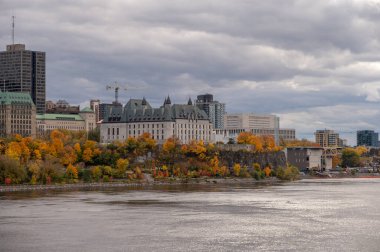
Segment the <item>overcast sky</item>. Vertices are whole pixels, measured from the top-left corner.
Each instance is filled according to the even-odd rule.
[[[275,0],[195,0],[191,1],[175,0],[32,0],[0,0],[0,45],[4,50],[6,45],[11,43],[11,15],[16,16],[15,43],[25,43],[28,49],[47,52],[47,98],[53,100],[64,99],[73,104],[81,104],[95,97],[107,103],[113,100],[114,93],[106,90],[105,86],[115,81],[128,86],[129,90],[120,92],[120,99],[124,103],[130,98],[140,98],[145,96],[152,105],[159,107],[168,93],[173,103],[185,103],[189,97],[196,98],[196,94],[213,93],[215,99],[227,104],[227,112],[242,112],[271,113],[280,115],[282,127],[296,128],[298,137],[314,138],[312,134],[316,129],[330,128],[340,132],[354,144],[355,135],[351,133],[359,129],[380,129],[380,0],[329,1]]]

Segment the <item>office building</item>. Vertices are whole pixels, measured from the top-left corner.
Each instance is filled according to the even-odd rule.
[[[108,112],[109,111],[113,108],[118,109],[122,109],[122,104],[113,102],[114,103],[100,103],[99,106],[99,121],[103,120],[106,116]]]
[[[275,115],[266,115],[250,113],[235,113],[231,114],[224,114],[224,132],[217,131],[217,139],[219,133],[225,134],[226,131],[230,138],[236,139],[237,135],[241,132],[250,132],[256,135],[269,135],[274,137],[277,145],[279,146],[280,140],[295,140],[295,129],[280,129],[280,118]]]
[[[95,114],[91,109],[86,107],[77,114],[63,114],[59,113],[53,114],[38,114],[36,118],[37,128],[37,135],[42,136],[51,131],[57,129],[62,129],[72,131],[91,131],[96,127]]]
[[[29,93],[36,107],[37,113],[45,113],[46,89],[45,52],[26,50],[24,44],[15,44],[6,46],[6,51],[0,51],[0,90],[4,92],[24,92]]]
[[[363,146],[374,147],[378,147],[379,138],[378,133],[377,133],[372,130],[359,130],[361,131],[357,131],[357,146]]]
[[[340,142],[339,134],[333,131],[334,130],[330,130],[324,129],[326,130],[317,130],[315,133],[315,137],[317,145],[318,144],[322,147],[337,147],[341,146],[342,142],[341,140]]]
[[[46,114],[79,114],[80,112],[80,107],[78,106],[72,106],[65,100],[59,100],[55,103],[52,101],[46,101]]]
[[[202,140],[205,142],[212,142],[212,137],[213,127],[206,113],[202,110],[188,102],[188,104],[171,104],[171,100],[168,96],[161,107],[157,108],[152,108],[150,104],[145,99],[132,99],[123,107],[111,107],[107,113],[100,126],[100,138],[102,143],[109,143],[117,140],[124,141],[130,137],[136,138],[144,133],[148,133],[160,144],[164,143],[168,138],[173,137],[177,138],[183,143],[188,143],[193,140]]]
[[[205,111],[213,125],[214,129],[223,129],[224,127],[225,104],[213,100],[213,95],[211,94],[207,94],[203,95],[198,95],[197,98],[196,103],[197,107]],[[189,103],[191,103],[191,101],[189,98]]]
[[[29,94],[28,93],[6,92],[0,92],[0,137],[7,137],[13,135],[18,134],[24,137],[36,137],[36,108]]]
[[[332,169],[332,156],[324,155],[324,149],[321,147],[289,147],[284,150],[288,163],[296,167],[301,171],[308,171],[312,170],[319,171],[329,170]]]

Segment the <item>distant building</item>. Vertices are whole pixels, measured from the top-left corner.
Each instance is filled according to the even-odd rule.
[[[100,103],[99,106],[99,121],[103,120],[106,116],[108,112],[109,111],[114,108],[117,109],[122,109],[122,104],[113,102],[114,103]]]
[[[37,113],[45,113],[46,87],[46,58],[45,52],[26,50],[24,44],[15,44],[13,45],[7,45],[6,51],[0,51],[0,90],[4,92],[24,92],[29,93],[36,107]]]
[[[332,167],[332,157],[330,156],[324,155],[324,148],[320,147],[289,147],[284,150],[286,155],[288,163],[296,167],[301,171],[318,170],[316,171],[330,170]]]
[[[65,100],[59,100],[55,103],[52,101],[47,101],[46,104],[46,113],[49,114],[79,114],[80,110],[80,107],[78,106],[72,106]]]
[[[6,92],[0,92],[0,137],[5,137],[10,136],[15,134],[19,134],[24,137],[29,137],[27,136],[36,137],[36,108],[29,94],[28,93]]]
[[[205,111],[213,125],[214,129],[223,129],[224,127],[225,104],[213,100],[213,95],[211,94],[207,94],[203,95],[199,95],[197,96],[196,105],[201,109]],[[188,101],[191,102],[191,100]]]
[[[377,133],[372,130],[359,130],[361,131],[357,131],[357,146],[363,146],[374,147],[378,147],[379,145],[379,137],[378,133]]]
[[[47,132],[57,129],[63,129],[73,131],[91,131],[96,127],[95,114],[90,108],[85,108],[77,114],[41,114],[37,115],[37,131],[38,135],[42,136]]]
[[[342,142],[340,142],[339,134],[333,131],[334,130],[330,130],[324,129],[326,130],[317,130],[315,133],[315,137],[317,145],[318,144],[322,147],[337,147],[341,146]]]
[[[197,107],[191,104],[171,104],[171,100],[168,96],[161,107],[157,108],[153,108],[145,99],[130,99],[124,107],[111,107],[104,118],[100,128],[100,134],[101,142],[105,143],[109,143],[116,140],[122,141],[130,137],[136,138],[144,133],[148,133],[160,144],[171,137],[177,138],[183,143],[188,143],[192,140],[202,140],[205,142],[212,142],[212,135],[213,127],[206,113]]]
[[[94,111],[95,115],[96,122],[99,122],[100,120],[100,100],[96,99],[92,99],[90,102],[90,108]]]
[[[220,142],[227,143],[232,140],[233,142],[237,142],[237,138],[240,133],[243,132],[250,132],[255,135],[260,136],[272,136],[274,137],[276,133],[274,129],[232,129],[228,130],[226,129],[219,130],[221,129],[216,129],[215,132],[214,138],[215,142]],[[291,141],[296,140],[295,134],[296,135],[295,129],[286,129],[282,128],[284,129],[278,129],[278,135],[280,140],[287,141]]]
[[[270,135],[274,137],[277,145],[279,144],[280,140],[295,140],[295,129],[280,129],[280,118],[275,115],[262,115],[251,113],[236,113],[232,114],[224,114],[224,126],[227,133],[228,130],[228,135],[233,135],[232,138],[236,138],[239,133],[243,131],[246,132],[250,132],[256,135]],[[224,132],[220,131],[217,131],[216,139],[218,138],[218,134]],[[237,136],[233,136],[235,133]]]

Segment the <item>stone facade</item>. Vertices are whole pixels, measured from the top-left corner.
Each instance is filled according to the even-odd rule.
[[[36,137],[36,108],[29,94],[27,93],[5,92],[0,92],[0,137],[5,137],[10,136],[15,134],[19,134],[25,137]]]
[[[176,137],[183,143],[188,143],[192,140],[202,140],[206,142],[212,142],[212,134],[213,128],[205,112],[197,107],[189,103],[187,105],[171,104],[169,96],[160,108],[152,108],[148,102],[144,99],[132,99],[126,104],[124,108],[115,107],[111,107],[102,123],[100,129],[101,142],[105,143],[109,143],[116,140],[123,141],[130,137],[137,137],[144,133],[148,133],[160,144],[170,137]]]
[[[93,130],[96,126],[95,114],[90,108],[85,108],[78,113],[80,114],[43,114],[37,115],[37,131],[38,135],[43,135],[47,132],[51,131],[55,129],[63,129],[73,131],[89,131]]]

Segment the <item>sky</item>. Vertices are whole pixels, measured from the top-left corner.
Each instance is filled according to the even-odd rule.
[[[0,0],[0,48],[4,51],[7,44],[11,44],[11,16],[15,15],[15,43],[24,43],[29,50],[46,51],[47,99],[52,100],[64,99],[73,104],[85,104],[95,98],[105,102],[114,101],[114,92],[106,89],[106,85],[116,82],[128,90],[120,90],[120,100],[123,104],[130,98],[145,98],[154,106],[160,106],[169,94],[173,103],[185,103],[190,96],[194,100],[198,94],[211,93],[215,99],[226,104],[227,112],[249,112],[261,114],[269,113],[279,115],[281,128],[296,128],[297,137],[312,139],[315,129],[334,129],[355,145],[355,130],[366,129],[380,131],[380,0],[331,0],[327,1],[299,0],[192,0],[106,0]]]

